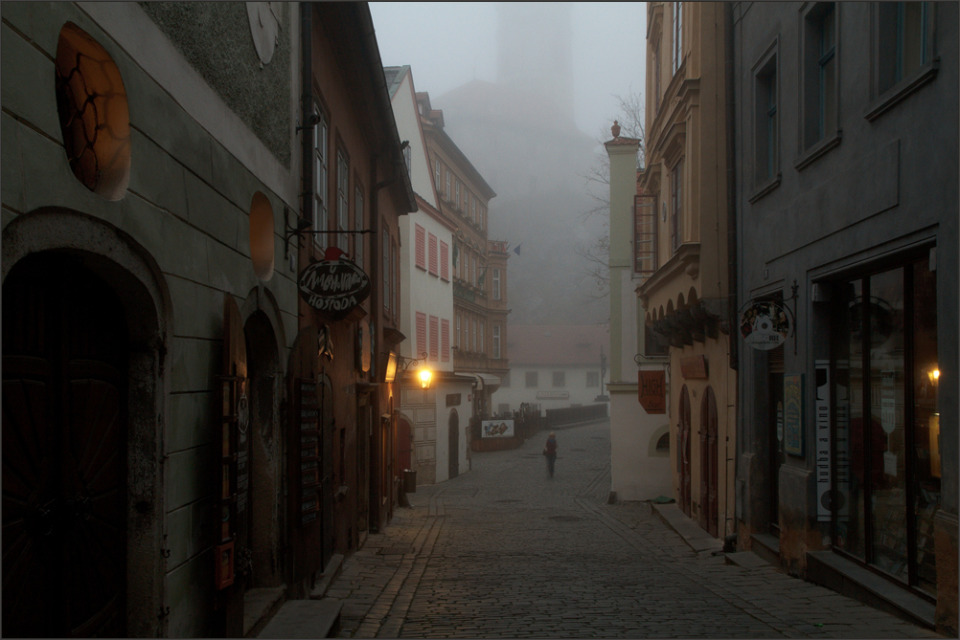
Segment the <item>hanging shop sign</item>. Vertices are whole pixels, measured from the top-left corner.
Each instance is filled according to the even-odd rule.
[[[514,436],[514,421],[511,419],[497,419],[493,420],[484,420],[481,422],[482,428],[482,438],[502,438]]]
[[[638,371],[638,385],[639,401],[641,405],[648,414],[662,414],[666,412],[666,403],[665,372],[662,370],[655,370],[651,371]]]
[[[784,306],[774,301],[757,301],[750,304],[740,315],[740,332],[745,344],[755,349],[762,350],[770,350],[782,345],[793,330],[790,314]]]
[[[301,296],[311,307],[335,317],[345,316],[367,298],[371,289],[371,282],[366,273],[352,261],[340,257],[316,262],[305,268],[299,276],[298,284]]]

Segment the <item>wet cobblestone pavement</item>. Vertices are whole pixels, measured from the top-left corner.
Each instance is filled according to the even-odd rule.
[[[749,569],[728,563],[722,554],[697,553],[645,503],[606,504],[609,488],[609,423],[602,423],[557,431],[560,449],[554,479],[547,475],[538,437],[516,450],[473,454],[472,470],[442,484],[420,487],[408,496],[412,507],[399,509],[383,533],[370,535],[362,548],[348,558],[326,594],[343,602],[339,637],[352,638],[904,638],[942,637],[932,631],[789,575],[765,564]]]

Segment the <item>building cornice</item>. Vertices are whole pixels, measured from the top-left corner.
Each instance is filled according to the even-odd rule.
[[[686,275],[696,280],[699,274],[700,243],[685,243],[680,245],[676,253],[639,286],[635,289],[641,300],[644,308],[649,308],[649,299],[675,283],[681,276]]]

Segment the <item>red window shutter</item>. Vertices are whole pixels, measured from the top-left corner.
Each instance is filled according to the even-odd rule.
[[[416,266],[426,270],[425,232],[425,229],[419,225],[415,225],[415,242]]]
[[[438,249],[437,245],[438,239],[434,234],[429,234],[429,272],[434,275],[438,275],[438,258],[437,253]]]
[[[429,359],[435,362],[438,358],[438,352],[439,342],[438,338],[439,328],[439,319],[435,316],[430,316],[429,322],[430,340]]]
[[[441,319],[441,360],[448,363],[450,355],[450,319]]]
[[[449,245],[441,240],[439,247],[440,247],[440,278],[448,282],[449,278]]]
[[[417,311],[416,316],[416,339],[417,351],[414,355],[416,360],[422,356],[420,355],[427,352],[427,319],[426,314]]]

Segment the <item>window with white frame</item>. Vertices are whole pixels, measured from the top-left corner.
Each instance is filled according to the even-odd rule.
[[[493,340],[492,348],[493,350],[492,357],[495,359],[501,359],[501,327],[498,323],[493,326],[492,340]]]
[[[314,165],[314,207],[312,224],[314,230],[327,230],[329,223],[327,203],[328,191],[328,165],[327,160],[328,138],[328,125],[325,113],[315,103],[314,108],[314,116],[317,121],[313,129]],[[324,234],[314,234],[314,240],[317,245],[327,244],[323,241]]]
[[[501,278],[500,269],[495,268],[492,272],[492,277],[493,299],[498,301],[501,300]]]
[[[431,233],[428,233],[428,272],[433,275],[438,275],[438,240],[437,236]]]
[[[449,246],[446,242],[440,241],[439,246],[440,274],[440,278],[445,281],[449,281]]]
[[[441,319],[440,330],[440,353],[442,362],[449,362],[450,356],[450,323],[449,319]]]
[[[564,371],[554,371],[552,374],[552,386],[556,388],[562,388],[566,386],[566,380]]]
[[[426,233],[425,228],[418,224],[415,227],[415,263],[416,267],[426,270],[427,266],[426,257]]]
[[[338,149],[337,160],[337,220],[338,240],[337,245],[343,252],[349,252],[349,234],[345,233],[349,228],[348,188],[349,180],[349,164],[344,152]]]
[[[478,337],[479,341],[478,346],[478,353],[485,353],[485,321],[481,319],[479,322]]]
[[[428,353],[427,334],[427,314],[420,312],[416,312],[415,317],[416,325],[415,329],[416,333],[416,358],[419,358],[422,353]]]
[[[430,314],[429,319],[429,360],[436,362],[439,358],[439,317]]]

